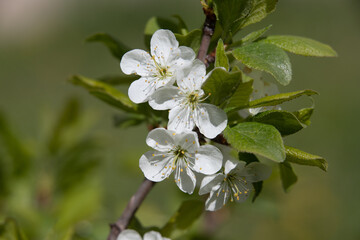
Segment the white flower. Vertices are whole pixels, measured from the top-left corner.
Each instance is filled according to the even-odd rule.
[[[142,77],[141,78],[133,82],[130,86],[128,91],[129,97],[133,102],[138,103],[146,102],[153,93],[159,88],[168,85],[172,85],[175,81],[177,71],[191,64],[195,57],[195,53],[190,47],[180,46],[174,35],[171,31],[160,29],[153,34],[150,44],[151,54],[139,49],[132,50],[124,54],[120,63],[120,67],[125,74],[136,74]]]
[[[117,240],[171,240],[171,239],[163,237],[162,237],[160,233],[153,231],[148,232],[144,234],[144,238],[142,238],[140,234],[135,231],[135,230],[128,229],[123,231],[122,231],[117,238]]]
[[[261,181],[268,178],[271,173],[271,169],[265,165],[258,162],[253,162],[248,165],[244,162],[230,159],[226,161],[223,173],[219,173],[211,176],[206,176],[201,183],[199,194],[202,195],[210,192],[210,195],[205,204],[206,210],[211,211],[216,211],[226,204],[229,200],[232,201],[242,202],[246,200],[253,188],[252,182]]]
[[[176,132],[160,128],[150,131],[145,142],[156,151],[149,151],[141,156],[139,165],[146,178],[152,181],[158,182],[163,180],[169,176],[175,170],[175,182],[182,191],[191,194],[195,188],[196,180],[193,170],[200,173],[208,175],[216,173],[222,167],[222,155],[219,149],[211,145],[199,146],[198,137],[195,132],[189,132],[178,134]]]
[[[199,60],[195,60],[191,68],[179,73],[177,80],[178,87],[168,87],[160,89],[153,95],[149,101],[151,107],[157,110],[163,110],[170,109],[169,114],[169,119],[168,128],[177,132],[191,131],[195,125],[199,128],[200,132],[208,138],[214,138],[224,130],[227,124],[227,116],[224,111],[212,104],[202,103],[208,96],[205,96],[204,91],[200,88],[207,78],[205,65]]]
[[[254,78],[253,86],[254,90],[250,98],[250,100],[254,100],[265,97],[278,94],[280,93],[276,84],[261,80],[255,79]],[[269,110],[279,110],[282,108],[279,106],[266,106],[268,107],[250,108],[249,110],[250,114],[255,115],[261,112]]]

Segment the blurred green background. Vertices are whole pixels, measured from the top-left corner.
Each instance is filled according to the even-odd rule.
[[[8,216],[15,218],[30,239],[56,239],[52,234],[74,233],[73,239],[104,239],[108,232],[108,223],[114,221],[121,213],[131,195],[144,178],[138,166],[138,158],[148,149],[145,144],[146,126],[141,126],[124,130],[113,127],[112,118],[117,111],[65,81],[72,74],[77,73],[94,78],[110,74],[120,74],[119,63],[99,44],[85,44],[84,39],[93,33],[106,32],[118,37],[131,48],[144,48],[143,29],[147,20],[153,16],[169,17],[174,14],[181,15],[190,29],[199,28],[204,19],[199,1],[191,0],[175,1],[155,0],[151,1],[111,0],[51,0],[6,0],[0,2],[0,97],[1,125],[6,117],[12,131],[21,141],[23,151],[19,153],[15,143],[15,153],[32,163],[21,162],[20,173],[10,177],[8,165],[15,169],[1,146],[0,185],[3,190],[0,200],[0,223]],[[360,74],[358,70],[360,49],[360,2],[356,0],[288,0],[279,2],[276,12],[263,21],[246,29],[240,36],[273,23],[269,34],[290,34],[312,38],[331,45],[339,54],[338,58],[310,58],[291,55],[294,76],[292,83],[281,91],[290,91],[311,88],[321,93],[314,98],[316,107],[311,126],[298,134],[285,139],[286,144],[325,157],[329,164],[328,174],[316,168],[294,166],[300,181],[287,194],[283,193],[276,169],[269,181],[265,182],[264,191],[256,202],[233,205],[220,213],[224,221],[215,232],[216,239],[360,239],[360,192],[357,184],[360,180],[359,142],[360,96],[357,92],[360,86]],[[157,184],[137,213],[138,217],[145,226],[155,225],[162,226],[178,207],[181,201],[190,197],[179,191],[171,180]],[[71,100],[69,104],[72,113],[78,113],[70,124],[59,127],[58,118],[66,101],[74,96],[81,101]],[[204,228],[200,219],[187,234]],[[303,107],[309,107],[312,103],[304,98],[297,102]],[[30,171],[21,176],[21,168],[27,164],[32,166]],[[72,159],[79,159],[76,164],[72,166]]]

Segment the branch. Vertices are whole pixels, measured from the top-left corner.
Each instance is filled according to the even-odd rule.
[[[203,28],[203,33],[200,46],[198,53],[197,58],[206,64],[206,58],[212,36],[214,33],[216,21],[216,16],[212,8],[211,8],[206,5],[204,7],[203,5],[203,10],[206,17]]]
[[[137,191],[131,198],[129,202],[121,216],[114,224],[110,224],[110,228],[111,228],[109,235],[107,239],[110,240],[116,240],[118,235],[120,234],[120,232],[126,229],[137,210],[147,195],[155,184],[156,183],[146,179],[142,182],[142,183]]]

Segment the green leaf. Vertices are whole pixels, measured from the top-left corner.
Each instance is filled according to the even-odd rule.
[[[245,44],[250,43],[258,39],[259,38],[269,30],[272,26],[273,25],[270,25],[266,27],[256,31],[252,32],[241,39],[241,40],[230,45],[230,48],[233,48],[238,47]]]
[[[270,36],[260,41],[263,42],[273,44],[283,49],[292,53],[305,56],[326,57],[336,57],[337,53],[328,45],[322,43],[308,38],[295,36],[285,35],[278,35],[274,36]]]
[[[10,218],[7,218],[4,223],[0,224],[0,240],[27,240],[26,236],[24,234],[20,228],[15,220]]]
[[[127,115],[123,116],[115,115],[114,118],[114,125],[117,127],[122,128],[126,128],[139,125],[146,121],[146,119],[144,115],[132,114],[131,115]]]
[[[218,106],[224,103],[234,93],[241,82],[241,72],[230,73],[220,68],[218,68],[213,70],[211,74],[202,86],[202,88],[206,94],[211,94],[210,99],[210,103]]]
[[[228,72],[229,70],[229,61],[226,55],[223,42],[222,39],[219,39],[218,44],[216,49],[215,66],[216,67],[224,67]]]
[[[31,163],[31,154],[30,152],[20,138],[16,135],[5,116],[1,111],[0,113],[0,141],[4,146],[5,151],[7,152],[12,160],[12,174],[16,176],[21,176],[25,174],[29,168]]]
[[[106,76],[99,78],[99,81],[110,85],[121,85],[126,84],[124,85],[129,85],[134,81],[140,78],[139,76],[135,75],[120,75],[118,76]]]
[[[227,140],[233,147],[242,152],[246,152],[260,155],[270,159],[276,162],[283,162],[286,156],[282,138],[280,134],[276,128],[270,125],[260,123],[252,122],[246,122],[244,123],[240,123],[233,127],[227,127],[224,132],[224,135]]]
[[[288,192],[290,187],[297,182],[297,177],[295,173],[292,168],[291,164],[290,163],[285,161],[286,162],[280,163],[279,162],[280,174],[283,188],[285,192]]]
[[[291,64],[289,58],[285,52],[281,49],[271,44],[259,42],[255,42],[235,49],[232,52],[235,58],[239,60],[248,67],[256,69],[270,73],[281,85],[287,85],[291,82],[292,74]]]
[[[76,98],[72,98],[68,100],[59,116],[59,117],[54,127],[52,134],[48,143],[48,147],[51,153],[56,153],[59,149],[61,145],[61,135],[66,128],[73,125],[74,124],[79,120],[80,112],[80,105]]]
[[[119,60],[121,60],[122,56],[128,51],[131,50],[131,49],[110,35],[106,33],[98,33],[91,36],[86,39],[87,42],[96,42],[103,43],[109,50],[113,56]]]
[[[171,233],[176,229],[180,230],[184,230],[188,228],[199,218],[203,211],[204,207],[204,205],[202,201],[194,200],[189,200],[183,202],[180,207],[177,211],[170,219],[166,224],[161,230],[161,234],[166,237],[170,237]]]
[[[230,34],[231,38],[235,34],[241,24],[241,20],[245,18],[249,14],[251,10],[253,0],[212,0],[215,4],[215,13],[226,35]]]
[[[76,85],[82,86],[89,91],[89,93],[93,95],[103,101],[111,105],[123,110],[127,112],[136,112],[138,106],[130,100],[127,96],[111,86],[107,84],[91,79],[81,76],[75,75],[70,78],[69,81]]]
[[[271,125],[273,126],[284,136],[296,133],[306,127],[307,126],[297,119],[297,118],[293,113],[285,111],[277,110],[272,110],[268,111],[262,112],[254,116],[249,120],[251,121],[258,122]]]
[[[238,25],[239,25],[238,30],[247,26],[258,22],[265,18],[266,16],[274,11],[276,7],[278,0],[253,0],[251,1],[252,5],[250,11],[245,18],[242,19]]]
[[[175,36],[178,41],[180,46],[185,46],[189,47],[193,49],[196,54],[199,50],[202,32],[200,29],[195,29],[185,35],[177,34],[175,32]]]
[[[297,98],[304,95],[310,96],[312,95],[319,94],[315,91],[311,90],[300,90],[300,91],[285,93],[278,94],[270,96],[268,96],[258,99],[249,102],[248,107],[251,108],[255,108],[269,106],[274,106]]]
[[[178,20],[178,31],[182,34],[187,34],[188,32],[188,28],[185,22],[180,15],[174,15],[172,16]]]
[[[183,28],[182,24],[179,25],[179,24],[172,20],[160,17],[151,17],[147,22],[145,26],[144,35],[145,33],[145,39],[144,37],[145,44],[149,49],[150,45],[150,40],[152,36],[157,30],[162,29],[167,29],[173,32],[174,33],[181,33]]]
[[[310,119],[313,113],[314,109],[315,108],[305,108],[298,111],[292,113],[297,117],[297,118],[299,121],[308,126],[312,123],[311,122]]]
[[[320,167],[319,168],[325,171],[327,171],[328,165],[325,159],[319,156],[313,155],[300,150],[292,147],[286,146],[285,145],[286,153],[286,161],[289,162],[298,164],[303,165]]]
[[[253,80],[249,80],[251,81],[240,83],[236,90],[229,100],[225,108],[226,113],[227,112],[232,111],[246,107],[248,105],[251,94],[253,90],[252,86],[253,82]]]

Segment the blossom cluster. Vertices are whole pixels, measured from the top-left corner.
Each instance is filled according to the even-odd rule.
[[[145,153],[140,157],[139,165],[146,178],[157,183],[167,178],[174,172],[174,180],[178,187],[184,192],[192,194],[196,186],[197,178],[205,176],[201,183],[199,194],[211,193],[206,203],[206,209],[212,211],[218,210],[230,200],[241,201],[245,200],[253,188],[252,183],[266,179],[270,174],[270,169],[260,163],[252,163],[245,166],[245,162],[236,161],[214,145],[206,144],[201,145],[195,128],[207,139],[213,139],[227,127],[227,114],[217,106],[205,102],[211,95],[205,93],[202,87],[211,74],[206,72],[206,65],[195,57],[195,53],[190,47],[180,46],[173,33],[168,30],[158,30],[153,34],[150,44],[150,53],[137,49],[127,52],[123,57],[120,63],[120,67],[125,74],[135,74],[141,77],[131,84],[128,91],[129,98],[135,103],[141,103],[148,102],[151,107],[156,110],[169,110],[167,129],[157,128],[149,132],[145,143],[154,150]]]

